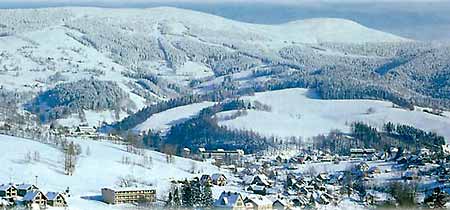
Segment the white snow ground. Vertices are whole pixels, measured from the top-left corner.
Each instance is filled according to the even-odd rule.
[[[63,191],[69,186],[72,195],[69,200],[70,210],[87,210],[120,209],[125,206],[114,206],[108,205],[93,199],[98,199],[102,187],[110,187],[116,185],[120,177],[132,176],[144,182],[153,184],[159,196],[166,194],[171,179],[182,179],[196,176],[190,173],[193,164],[195,163],[197,170],[203,170],[204,173],[216,173],[218,169],[209,164],[176,157],[174,163],[168,165],[165,155],[154,151],[146,151],[152,158],[153,165],[150,170],[139,166],[125,165],[120,162],[124,156],[129,157],[133,161],[140,162],[142,157],[126,152],[125,147],[123,146],[105,142],[86,140],[74,140],[82,146],[83,151],[74,175],[72,176],[67,176],[63,174],[64,167],[62,155],[60,151],[50,146],[34,141],[8,136],[0,135],[0,183],[7,183],[11,182],[20,183],[35,183],[35,176],[38,176],[38,186],[44,191]],[[34,153],[37,150],[40,154],[40,161],[33,161],[29,162],[25,161],[25,157],[28,152]],[[85,154],[88,147],[90,151],[90,155]]]
[[[444,117],[424,113],[419,106],[415,111],[408,111],[403,109],[393,108],[391,102],[372,100],[324,100],[318,99],[314,92],[306,89],[286,89],[283,90],[258,93],[254,96],[244,97],[245,100],[254,101],[256,100],[272,107],[271,112],[254,110],[249,110],[248,114],[228,121],[221,121],[220,124],[234,128],[252,130],[268,136],[274,135],[283,137],[296,136],[300,136],[305,139],[320,134],[325,134],[334,129],[339,129],[343,131],[348,131],[350,122],[361,121],[380,127],[385,123],[390,121],[394,123],[408,124],[428,131],[434,131],[444,136],[448,142],[450,139],[450,114],[447,112]],[[230,111],[217,114],[222,117],[230,114],[235,111]],[[373,113],[368,113],[369,108],[374,109]]]
[[[144,122],[136,126],[133,130],[137,132],[147,131],[150,129],[154,131],[159,131],[163,132],[170,128],[173,124],[180,123],[192,117],[197,114],[203,109],[214,105],[214,102],[202,102],[178,107],[161,112],[153,115]]]

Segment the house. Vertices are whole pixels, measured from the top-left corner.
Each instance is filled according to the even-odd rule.
[[[18,193],[17,193],[18,195],[23,197],[24,196],[29,192],[32,191],[40,190],[35,185],[29,184],[18,184],[20,185],[16,185],[16,186]]]
[[[47,206],[48,198],[41,191],[37,190],[38,191],[30,191],[26,193],[22,200],[24,203],[26,205],[31,207],[32,206],[37,205],[41,207],[45,207]]]
[[[200,183],[203,185],[206,185],[211,186],[213,183],[212,179],[210,175],[205,175],[207,174],[203,175],[202,175],[200,179]]]
[[[256,185],[252,185],[248,187],[247,190],[253,192],[255,194],[262,195],[266,195],[267,193],[267,188],[264,186]]]
[[[229,192],[222,192],[222,193],[219,198],[219,199],[216,200],[213,205],[215,209],[223,209],[240,210],[244,210],[246,209],[243,198],[242,198],[241,194],[234,192],[235,193]]]
[[[85,125],[81,125],[79,126],[78,126],[73,130],[72,135],[76,136],[85,137],[97,137],[96,127],[92,127]]]
[[[267,176],[266,176],[262,174],[258,175],[256,175],[253,179],[251,183],[253,185],[258,185],[262,186],[271,187],[271,183]]]
[[[54,207],[65,207],[67,206],[67,202],[65,196],[63,194],[56,192],[48,192],[46,195],[46,196],[48,199],[48,205]]]
[[[191,155],[191,150],[190,149],[185,147],[183,150],[183,157],[187,158],[188,157]]]
[[[273,210],[287,210],[292,208],[292,206],[288,200],[281,199],[277,199],[277,200],[273,202],[272,207]]]
[[[4,185],[0,185],[0,197],[14,197],[18,196],[18,191],[16,187],[12,184],[2,184]]]
[[[272,201],[267,198],[264,196],[250,196],[252,197],[247,197],[244,201],[245,205],[247,210],[272,210],[272,205],[273,205]]]
[[[216,173],[211,175],[212,183],[213,184],[219,186],[225,186],[227,183],[227,179],[224,174]]]
[[[138,188],[133,188],[129,187],[131,188],[116,188],[118,189],[110,188],[104,188],[100,191],[102,191],[102,195],[104,202],[111,204],[130,203],[142,203],[155,202],[156,200],[156,190],[152,189]]]

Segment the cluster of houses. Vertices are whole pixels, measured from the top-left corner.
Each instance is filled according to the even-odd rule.
[[[29,207],[35,209],[40,209],[45,208],[49,206],[54,207],[67,207],[67,198],[68,192],[61,193],[57,192],[49,192],[45,193],[41,191],[38,187],[32,184],[14,184],[10,183],[0,185],[0,207],[5,207],[10,206],[21,205]]]
[[[368,189],[362,198],[353,187],[356,180],[364,182],[368,185],[373,183],[380,184],[380,177],[392,177],[404,182],[419,180],[424,177],[436,178],[442,187],[450,181],[450,164],[444,164],[431,158],[432,152],[426,149],[419,150],[414,153],[400,150],[392,147],[389,151],[377,151],[373,149],[350,149],[350,156],[340,156],[318,151],[303,151],[294,157],[284,158],[280,156],[274,157],[262,157],[252,158],[247,156],[242,160],[244,166],[235,168],[234,173],[244,190],[237,192],[223,192],[213,205],[221,209],[285,209],[313,207],[323,205],[336,204],[348,197],[356,197],[363,205],[395,205],[395,199],[389,193]],[[343,165],[348,166],[338,170],[313,171],[309,172],[304,169],[300,170],[299,167],[316,164],[330,167],[342,162]],[[431,165],[439,167],[428,167]]]
[[[117,135],[109,134],[104,134],[97,131],[97,127],[84,124],[80,124],[82,125],[75,126],[70,128],[66,127],[63,129],[52,129],[49,133],[56,135],[61,135],[69,137],[76,137],[85,139],[102,140],[107,140],[115,142],[123,141],[123,138]]]

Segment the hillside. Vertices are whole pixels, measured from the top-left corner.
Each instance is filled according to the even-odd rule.
[[[203,109],[207,107],[211,106],[215,103],[209,102],[201,102],[203,103],[198,103],[182,106],[158,113],[154,115],[149,118],[144,122],[136,126],[133,130],[139,132],[146,132],[150,130],[157,132],[159,131],[164,132],[168,130],[172,125],[183,122],[184,121],[197,114]]]
[[[151,184],[157,191],[159,196],[166,196],[165,192],[169,187],[171,179],[182,179],[197,176],[190,173],[194,163],[196,168],[206,173],[212,173],[217,171],[218,169],[206,163],[196,162],[191,160],[175,157],[174,162],[170,164],[166,162],[166,156],[160,153],[151,151],[145,151],[146,155],[151,157],[152,163],[145,168],[137,165],[120,163],[124,157],[128,157],[131,162],[141,163],[143,157],[126,152],[125,147],[105,142],[86,140],[74,140],[82,146],[82,152],[74,176],[68,176],[64,175],[64,169],[63,154],[58,150],[48,145],[33,141],[9,136],[0,135],[0,158],[2,161],[0,169],[0,182],[5,183],[12,181],[18,183],[35,183],[35,176],[38,176],[38,186],[45,191],[64,191],[69,186],[72,196],[69,200],[71,210],[102,209],[120,209],[127,206],[117,206],[113,207],[97,201],[102,187],[112,187],[117,186],[122,178],[129,179],[135,179],[144,184]],[[31,153],[34,156],[35,151],[39,153],[39,160],[26,160],[27,153]]]
[[[203,13],[173,8],[162,8],[138,9],[62,8],[1,10],[0,17],[3,21],[0,26],[0,68],[1,90],[13,91],[28,97],[20,103],[28,103],[40,92],[53,89],[57,84],[73,82],[83,79],[92,79],[115,82],[126,93],[135,106],[123,110],[117,120],[139,110],[147,105],[173,98],[185,96],[193,91],[198,93],[219,91],[225,87],[221,85],[223,77],[241,73],[258,72],[235,82],[233,89],[254,86],[253,81],[267,81],[275,77],[283,81],[287,78],[309,78],[312,70],[318,69],[322,72],[313,74],[338,79],[343,75],[349,74],[357,80],[364,78],[364,74],[380,67],[406,52],[423,52],[422,45],[397,36],[368,28],[349,20],[325,18],[296,21],[278,25],[262,25],[243,23]],[[102,119],[106,110],[83,110],[94,115],[89,119]],[[389,87],[401,91],[409,96],[411,87]],[[368,82],[378,84],[383,81],[374,77],[373,81],[350,85],[364,85]],[[431,97],[440,98],[443,93],[433,93]],[[117,110],[110,110],[110,115],[116,115]],[[329,71],[328,68],[337,68],[341,71]],[[355,66],[361,68],[359,73],[354,71]],[[70,118],[64,122],[77,122]],[[261,76],[261,71],[267,74]]]
[[[424,130],[436,132],[445,137],[448,142],[450,139],[450,113],[446,112],[444,116],[438,116],[426,113],[425,114],[419,106],[416,111],[409,111],[397,108],[393,108],[391,102],[372,100],[323,100],[318,97],[316,92],[305,89],[287,89],[283,90],[258,93],[254,96],[243,97],[243,99],[252,103],[258,102],[270,107],[271,111],[254,110],[248,110],[245,115],[234,118],[223,119],[237,111],[233,111],[223,112],[216,115],[220,120],[219,124],[233,128],[251,130],[269,136],[273,135],[282,137],[299,136],[305,139],[321,134],[325,134],[334,129],[338,129],[345,132],[349,131],[349,125],[353,122],[364,122],[379,127],[388,122],[410,125]]]

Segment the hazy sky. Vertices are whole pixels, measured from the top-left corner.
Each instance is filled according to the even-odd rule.
[[[0,0],[0,8],[31,8],[63,6],[87,6],[110,7],[122,7],[141,8],[161,6],[171,6],[205,12],[240,21],[267,24],[277,24],[300,19],[320,17],[330,17],[351,19],[367,26],[410,38],[422,40],[450,40],[450,0],[167,0],[163,1],[159,0]]]

